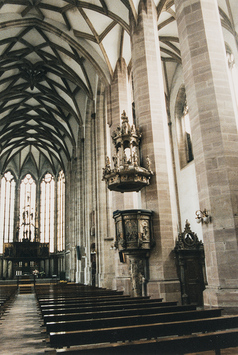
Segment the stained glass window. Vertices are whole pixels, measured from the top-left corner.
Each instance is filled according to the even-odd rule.
[[[181,118],[181,122],[184,139],[184,143],[186,156],[186,162],[188,163],[193,160],[192,144],[191,135],[190,120],[189,116],[188,107],[186,103],[185,103],[183,111],[183,114]]]
[[[190,122],[189,111],[186,99],[185,88],[182,86],[179,91],[177,96],[175,113],[176,115],[176,125],[177,137],[178,149],[180,164],[181,170],[190,162],[194,159],[193,155],[192,140],[191,130],[190,126]]]
[[[31,241],[35,241],[35,223],[36,201],[36,185],[35,181],[31,175],[32,174],[27,174],[21,182],[20,187],[20,214],[19,237],[19,241],[27,240]]]
[[[63,251],[65,248],[65,177],[63,172],[62,170],[59,174],[57,184],[57,251]]]
[[[0,253],[3,253],[3,242],[13,242],[14,226],[14,211],[15,193],[15,189],[16,183],[13,175],[12,175],[10,171],[6,172],[1,180],[1,186],[0,209]]]
[[[236,117],[236,123],[238,128],[238,70],[235,61],[234,55],[230,52],[227,53],[227,58],[229,70],[228,71],[230,84],[232,90],[231,90],[234,108],[235,115]]]
[[[49,243],[49,249],[51,253],[54,252],[54,208],[55,190],[54,192],[55,186],[55,182],[53,177],[50,173],[46,173],[41,183],[41,187],[40,208],[40,243]]]

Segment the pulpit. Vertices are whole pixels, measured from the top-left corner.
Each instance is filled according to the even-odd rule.
[[[145,286],[148,278],[148,262],[151,250],[154,244],[152,228],[152,219],[153,211],[140,209],[132,209],[130,210],[118,210],[113,213],[113,217],[115,221],[116,236],[115,247],[118,249],[121,260],[123,261],[125,255],[128,255],[130,263],[130,272],[134,296],[141,296],[143,292],[143,286]]]
[[[142,167],[140,163],[140,154],[139,147],[142,134],[134,125],[131,126],[124,110],[121,116],[122,124],[112,133],[112,139],[115,149],[115,153],[112,159],[113,164],[112,165],[108,156],[106,160],[105,168],[103,168],[103,180],[107,182],[107,186],[111,191],[126,192],[139,191],[144,187],[150,185],[150,180],[153,174],[149,157],[146,157],[146,167]]]

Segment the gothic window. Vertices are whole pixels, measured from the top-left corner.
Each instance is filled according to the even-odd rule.
[[[63,251],[65,248],[65,177],[63,172],[62,170],[59,174],[57,184],[57,251]]]
[[[20,187],[20,213],[19,236],[19,241],[25,240],[34,241],[35,239],[35,220],[36,198],[36,184],[31,174],[27,174],[21,182]]]
[[[46,173],[42,180],[40,187],[41,187],[40,192],[41,192],[40,199],[40,243],[49,243],[49,248],[50,252],[54,252],[54,209],[55,187],[55,183],[52,174]]]
[[[227,49],[227,56],[228,68],[229,68],[228,72],[231,89],[233,102],[236,118],[237,128],[238,126],[238,72],[234,57],[235,56],[231,53],[230,49]]]
[[[176,107],[176,123],[177,137],[179,154],[180,164],[181,169],[187,165],[187,164],[193,160],[192,138],[191,133],[189,111],[186,100],[185,91],[184,87],[179,91]]]
[[[3,252],[3,242],[13,242],[14,219],[14,211],[15,193],[15,189],[16,183],[13,175],[12,175],[10,171],[6,172],[1,180],[1,191],[0,204],[1,202],[0,209],[0,254],[4,253]]]
[[[181,118],[181,121],[184,139],[185,151],[186,158],[186,162],[188,163],[193,160],[192,144],[191,135],[190,121],[187,103],[185,101],[185,104],[183,110],[183,114]]]
[[[136,117],[135,108],[135,104],[133,100],[132,105],[132,113],[133,123],[136,127]]]

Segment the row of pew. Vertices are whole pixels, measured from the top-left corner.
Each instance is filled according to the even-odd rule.
[[[47,337],[49,343],[56,353],[79,354],[164,354],[183,354],[211,350],[220,355],[220,349],[238,346],[238,315],[222,316],[222,308],[206,309],[197,309],[195,305],[179,305],[175,302],[165,302],[160,299],[152,299],[148,297],[132,297],[124,295],[120,292],[76,284],[36,286],[35,290]]]
[[[18,289],[17,285],[13,285],[9,284],[11,285],[0,285],[0,317],[3,315],[7,308],[14,298],[16,294]]]

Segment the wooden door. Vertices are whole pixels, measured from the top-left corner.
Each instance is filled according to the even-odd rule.
[[[178,274],[180,280],[181,286],[181,294],[182,304],[196,304],[202,307],[203,303],[203,292],[205,288],[206,281],[205,262],[204,247],[202,242],[200,241],[195,233],[191,231],[189,222],[186,220],[185,228],[183,232],[178,235],[178,239],[175,246],[174,251],[176,255],[176,259]]]
[[[196,304],[200,306],[204,305],[203,304],[203,292],[205,288],[204,281],[203,272],[201,262],[199,259],[199,256],[195,256],[194,255],[190,256],[186,256],[184,262],[185,260],[185,287],[188,298],[188,303],[191,304]]]

